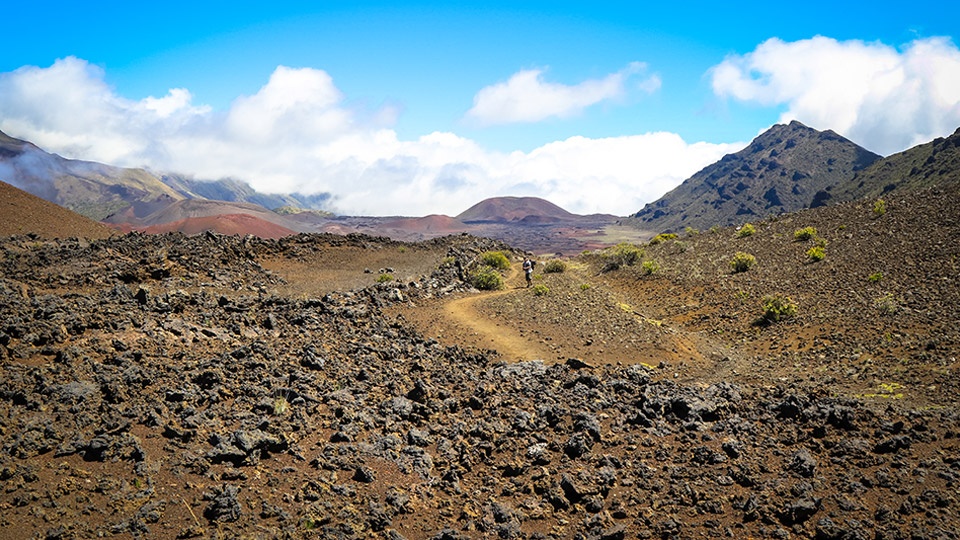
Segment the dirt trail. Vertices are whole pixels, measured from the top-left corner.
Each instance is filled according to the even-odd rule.
[[[517,325],[492,319],[480,313],[475,305],[480,302],[504,295],[516,294],[525,287],[516,265],[512,265],[506,278],[504,290],[480,293],[447,302],[443,307],[443,314],[454,328],[465,328],[474,337],[476,344],[496,350],[508,361],[548,360],[553,358],[554,354],[550,349],[522,330],[518,329]]]

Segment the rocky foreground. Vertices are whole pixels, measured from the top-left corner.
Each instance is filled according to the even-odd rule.
[[[129,235],[91,242],[13,237],[3,242],[0,263],[0,437],[0,538],[597,538],[694,538],[943,539],[960,537],[960,415],[953,406],[912,410],[891,399],[888,407],[777,381],[760,384],[674,382],[647,366],[588,365],[582,361],[505,363],[495,353],[442,345],[381,311],[389,305],[440,296],[465,288],[463,269],[480,251],[506,246],[462,235],[411,246],[369,237],[300,236],[274,241],[219,236]],[[283,294],[286,278],[265,268],[267,263],[348,249],[353,251],[418,250],[435,261],[431,275],[315,295]]]

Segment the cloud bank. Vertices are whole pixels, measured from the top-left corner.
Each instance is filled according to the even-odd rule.
[[[819,36],[807,40],[787,42],[774,38],[766,41],[749,54],[729,57],[711,70],[712,87],[717,95],[766,106],[787,106],[780,121],[798,120],[818,129],[832,129],[872,151],[888,155],[951,133],[960,125],[960,51],[948,38],[930,38],[913,41],[899,50],[884,44],[859,41],[841,41]]]
[[[424,215],[434,213],[456,214],[487,197],[508,195],[544,197],[575,213],[630,214],[655,199],[704,166],[743,146],[705,143],[689,144],[674,133],[654,133],[603,139],[573,138],[548,144],[529,152],[494,152],[453,133],[437,132],[402,141],[390,124],[397,114],[389,109],[374,111],[353,110],[327,73],[319,69],[278,67],[255,95],[238,97],[225,112],[195,104],[188,89],[171,89],[166,96],[132,100],[118,95],[104,81],[104,71],[78,58],[64,58],[47,68],[27,66],[0,76],[0,130],[67,157],[99,161],[115,165],[189,174],[201,179],[237,178],[264,192],[333,193],[336,212],[358,215]],[[557,115],[622,93],[623,79],[639,67],[634,65],[617,75],[565,89],[552,88],[561,96],[548,110]]]
[[[397,215],[456,214],[485,198],[506,195],[544,197],[575,213],[631,214],[656,199],[705,166],[741,148],[743,144],[688,143],[675,133],[659,132],[608,138],[573,137],[524,152],[495,152],[452,132],[435,132],[404,141],[393,127],[399,112],[388,107],[370,111],[353,107],[329,74],[319,69],[278,67],[256,94],[237,97],[225,111],[196,103],[188,89],[174,88],[163,96],[135,100],[123,97],[106,83],[104,70],[72,56],[45,68],[28,66],[0,75],[0,130],[67,157],[190,175],[200,179],[236,178],[264,192],[332,193],[334,212],[359,215]],[[796,119],[818,129],[832,129],[873,151],[889,154],[952,132],[960,123],[960,50],[946,38],[918,39],[898,49],[882,44],[817,37],[792,43],[770,38],[748,54],[729,57],[708,71],[715,95],[756,105],[783,108],[781,122]],[[507,81],[481,89],[466,117],[480,123],[529,122],[580,114],[593,104],[621,99],[634,91],[655,92],[661,81],[655,76],[642,77],[646,66],[636,63],[606,77],[568,86],[544,81],[542,70],[520,71]]]
[[[524,70],[513,75],[508,81],[483,88],[475,95],[473,107],[466,113],[466,118],[484,125],[537,122],[553,117],[564,118],[580,114],[585,108],[604,101],[619,99],[627,94],[626,84],[630,78],[646,69],[645,63],[633,62],[623,70],[598,80],[588,80],[572,86],[545,82],[543,76],[544,71],[540,69]],[[636,86],[650,94],[660,88],[661,82],[658,76],[652,75]]]

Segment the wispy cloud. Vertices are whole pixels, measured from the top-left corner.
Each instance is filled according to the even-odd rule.
[[[913,41],[900,50],[881,43],[857,41],[841,41],[819,36],[811,39],[792,42],[770,39],[748,54],[729,57],[710,71],[714,92],[720,96],[763,105],[786,105],[781,121],[796,119],[819,129],[832,129],[873,151],[889,154],[952,132],[960,125],[960,50],[948,38],[930,38]]]
[[[701,168],[743,145],[688,143],[674,133],[654,133],[599,139],[576,137],[548,144],[528,152],[494,152],[453,133],[437,132],[402,141],[391,124],[397,113],[389,109],[355,111],[327,73],[319,69],[278,67],[258,93],[236,98],[226,111],[195,104],[188,89],[172,89],[164,97],[133,100],[118,95],[104,80],[105,72],[78,58],[65,58],[46,68],[26,67],[0,75],[0,130],[68,157],[191,175],[201,179],[238,178],[265,192],[333,193],[336,211],[347,214],[394,215],[456,214],[486,197],[506,195],[542,196],[574,212],[628,215],[664,193]]]
[[[600,79],[588,80],[575,85],[567,85],[544,81],[544,69],[523,70],[514,74],[509,80],[483,88],[474,97],[473,106],[466,114],[467,119],[485,125],[538,122],[553,117],[563,118],[580,114],[585,108],[604,101],[623,98],[628,92],[628,80],[646,70],[646,64],[634,62],[622,70]],[[650,94],[660,88],[661,82],[658,76],[652,75],[637,84],[636,89]]]

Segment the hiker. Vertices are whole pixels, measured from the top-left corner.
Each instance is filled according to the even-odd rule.
[[[532,283],[532,275],[534,264],[534,262],[528,258],[525,258],[522,267],[524,271],[526,280],[527,287],[530,287]]]

